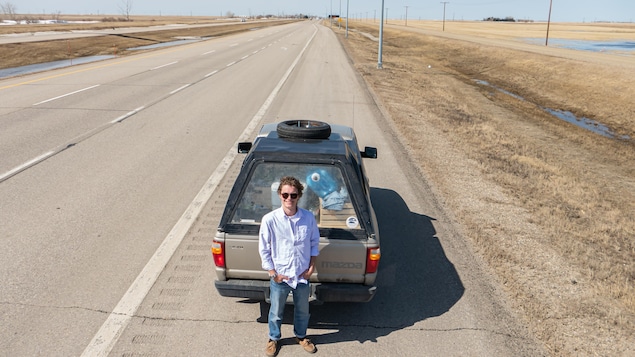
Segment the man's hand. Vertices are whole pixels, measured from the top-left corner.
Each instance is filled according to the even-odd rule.
[[[304,273],[303,271],[302,277],[308,281],[310,278],[314,271],[314,266],[310,266]]]
[[[302,273],[301,277],[309,281],[309,280],[315,269],[315,266],[316,256],[311,256],[310,260],[309,267],[306,271]]]

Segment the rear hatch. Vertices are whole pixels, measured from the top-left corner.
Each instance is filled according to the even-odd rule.
[[[339,239],[329,239],[322,237],[319,246],[320,254],[316,261],[316,271],[312,278],[314,282],[363,283],[365,278],[366,262],[366,246],[362,241]],[[257,237],[241,234],[229,234],[225,233],[225,275],[227,279],[257,279],[268,280],[267,272],[262,269],[260,257],[258,251],[258,242]]]

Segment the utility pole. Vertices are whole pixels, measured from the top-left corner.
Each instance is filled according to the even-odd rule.
[[[348,23],[349,17],[349,5],[350,1],[348,0],[347,0],[347,4],[346,23],[346,33],[345,38],[348,38],[349,26],[349,21]]]
[[[407,27],[408,11],[408,7],[410,6],[404,6],[406,10],[405,13],[405,26]]]
[[[382,5],[381,10],[380,21],[379,40],[378,59],[378,63],[377,67],[378,69],[382,69],[382,57],[383,45],[383,41],[384,13],[384,0],[382,0]],[[387,8],[386,11],[387,13]]]
[[[550,27],[550,22],[552,7],[552,0],[550,0],[550,5],[549,9],[548,22],[546,38],[545,46],[548,46],[549,31]]]
[[[445,23],[446,5],[450,2],[444,1],[446,2],[441,2],[443,5],[443,32],[445,29]]]

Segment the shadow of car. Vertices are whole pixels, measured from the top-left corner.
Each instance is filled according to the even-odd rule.
[[[382,235],[382,268],[377,278],[378,291],[373,300],[365,304],[346,303],[314,305],[311,308],[310,328],[336,330],[336,332],[314,336],[315,343],[326,344],[347,341],[374,341],[378,338],[413,325],[418,322],[446,313],[460,300],[464,293],[464,287],[453,264],[447,258],[436,234],[433,224],[434,218],[412,212],[398,193],[392,190],[379,188],[371,188],[371,197]],[[293,309],[287,309],[283,323],[292,324],[293,318]],[[265,322],[268,307],[261,305],[261,316],[258,321]]]

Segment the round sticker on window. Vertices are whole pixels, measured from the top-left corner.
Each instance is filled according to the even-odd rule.
[[[346,218],[346,223],[347,227],[353,229],[353,228],[357,228],[359,225],[359,223],[357,217],[353,216]]]

